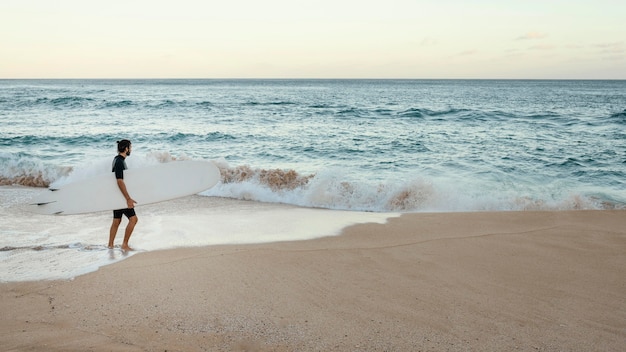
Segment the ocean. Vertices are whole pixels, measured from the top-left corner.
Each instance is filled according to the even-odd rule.
[[[297,240],[334,235],[347,225],[362,222],[381,222],[405,212],[426,212],[626,209],[626,81],[476,80],[0,80],[0,198],[2,205],[0,232],[0,281],[70,278],[124,258],[120,251],[105,249],[111,214],[103,213],[69,216],[46,216],[30,213],[27,200],[50,186],[58,186],[109,171],[117,139],[131,139],[134,153],[126,160],[130,169],[178,160],[209,160],[219,165],[223,178],[217,186],[196,196],[137,208],[140,221],[130,242],[141,251],[200,245]]]

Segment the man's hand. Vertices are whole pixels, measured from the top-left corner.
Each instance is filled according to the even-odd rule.
[[[130,208],[134,208],[134,205],[138,203],[137,202],[131,198],[127,198],[127,207]]]

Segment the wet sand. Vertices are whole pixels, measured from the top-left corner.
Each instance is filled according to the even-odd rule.
[[[342,235],[306,241],[190,248],[136,254],[128,259],[71,280],[0,284],[0,345],[4,351],[620,351],[626,347],[626,211],[509,212],[410,214],[390,219],[387,224],[360,224],[345,229]]]

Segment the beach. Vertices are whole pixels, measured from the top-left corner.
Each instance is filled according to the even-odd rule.
[[[553,211],[412,213],[389,219],[386,224],[358,224],[345,228],[340,235],[301,241],[195,247],[145,252],[69,280],[0,283],[1,306],[0,345],[6,351],[621,351],[626,344],[626,210],[585,210],[581,211]]]

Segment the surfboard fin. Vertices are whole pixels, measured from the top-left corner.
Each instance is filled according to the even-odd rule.
[[[33,205],[42,206],[44,205],[54,203],[57,201],[49,201],[49,202],[33,203],[30,204]]]

